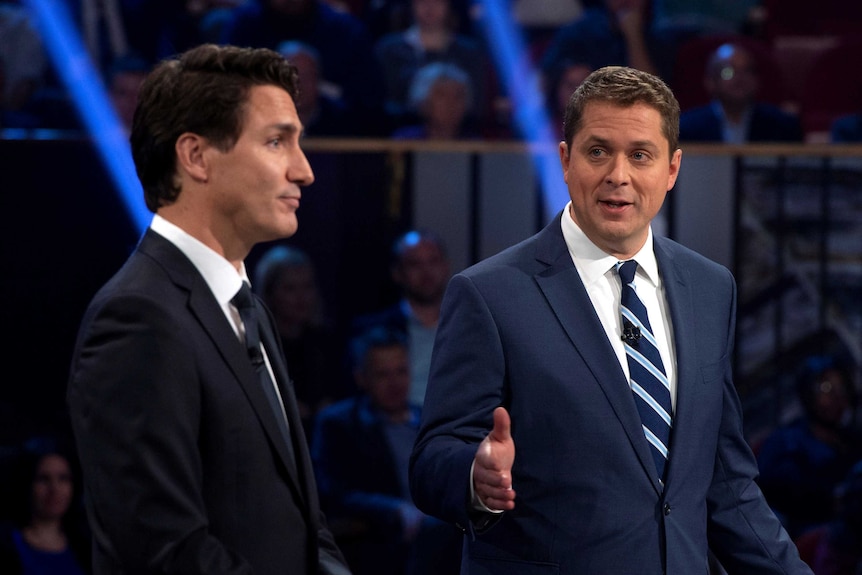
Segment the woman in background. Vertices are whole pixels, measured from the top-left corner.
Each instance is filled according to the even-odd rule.
[[[85,575],[90,572],[90,544],[80,507],[71,457],[54,446],[41,446],[24,448],[12,476],[13,484],[7,493],[11,503],[11,525],[4,529],[0,553],[0,573],[12,575]]]

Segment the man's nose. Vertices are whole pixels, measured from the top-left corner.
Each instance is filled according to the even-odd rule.
[[[614,155],[608,165],[608,171],[606,175],[606,183],[618,186],[626,184],[629,182],[629,172],[630,166],[627,157],[621,154]]]

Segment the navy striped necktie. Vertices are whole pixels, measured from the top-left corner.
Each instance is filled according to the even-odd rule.
[[[621,281],[622,339],[624,343],[630,374],[630,384],[642,422],[643,430],[653,456],[660,480],[664,481],[672,421],[672,410],[670,387],[648,317],[646,309],[635,291],[634,278],[638,265],[633,259],[615,265]]]

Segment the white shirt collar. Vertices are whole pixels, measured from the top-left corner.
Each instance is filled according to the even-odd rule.
[[[150,228],[155,232],[164,237],[172,243],[186,255],[201,274],[220,305],[224,306],[230,301],[240,288],[243,281],[249,282],[244,262],[241,266],[239,273],[228,260],[179,227],[156,214],[153,218]]]
[[[571,201],[562,212],[561,225],[564,238],[570,254],[578,269],[584,283],[588,285],[597,281],[602,277],[619,262],[617,258],[603,251],[592,242],[570,216]],[[651,226],[648,231],[648,236],[642,248],[637,252],[633,258],[639,265],[640,269],[654,286],[659,286],[658,264],[653,249],[653,232]]]

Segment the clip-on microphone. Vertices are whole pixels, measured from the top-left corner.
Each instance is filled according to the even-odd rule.
[[[629,322],[626,322],[620,339],[630,344],[636,343],[641,337],[641,331],[639,327]]]

